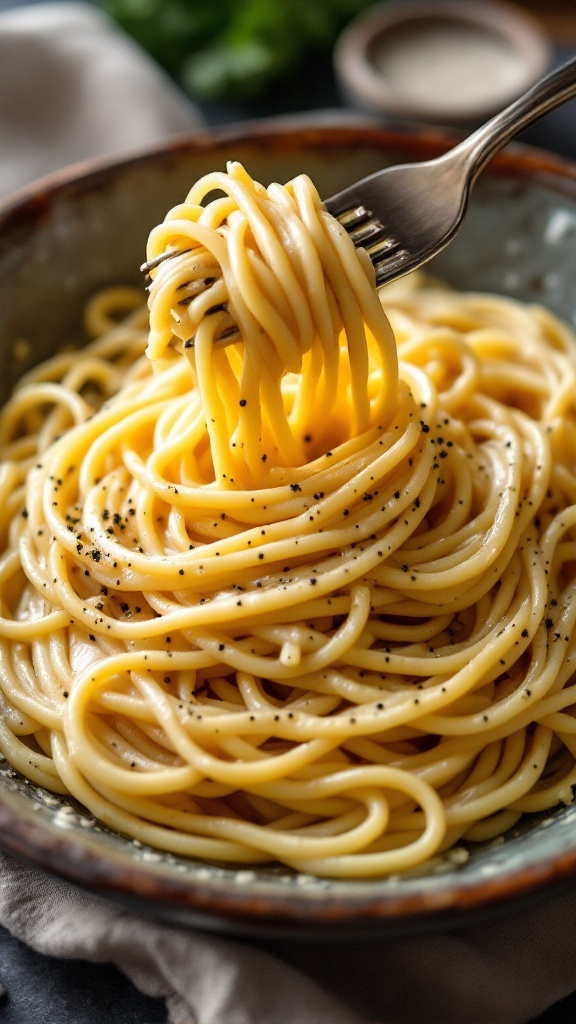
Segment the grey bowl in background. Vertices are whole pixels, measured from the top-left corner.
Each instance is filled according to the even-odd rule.
[[[552,55],[551,41],[538,19],[517,4],[498,0],[385,0],[366,9],[345,28],[337,41],[334,52],[335,73],[343,96],[350,105],[364,112],[407,120],[439,124],[475,125],[484,121],[529,88],[549,67]]]

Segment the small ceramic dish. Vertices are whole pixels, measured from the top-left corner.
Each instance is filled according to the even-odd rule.
[[[143,914],[232,932],[343,936],[404,933],[470,921],[472,917],[506,909],[576,883],[576,807],[565,806],[522,824],[504,839],[474,848],[465,863],[453,853],[433,873],[368,881],[325,881],[275,868],[242,870],[188,860],[145,847],[102,826],[79,806],[52,795],[19,776],[8,764],[0,761],[0,845],[5,851],[102,895],[118,899]],[[202,173],[223,167],[228,158],[240,159],[259,181],[284,180],[307,171],[325,196],[386,164],[432,158],[448,147],[451,140],[439,133],[407,134],[360,125],[337,127],[245,127],[234,133],[185,137],[117,163],[76,167],[28,188],[0,206],[0,347],[3,369],[0,400],[5,400],[12,382],[31,364],[51,354],[66,339],[79,334],[80,312],[87,297],[105,284],[137,282],[148,232]],[[497,159],[476,186],[462,233],[431,266],[434,273],[459,288],[498,292],[543,303],[572,323],[576,322],[576,169],[565,161],[517,146]]]
[[[496,0],[478,3],[467,0],[393,0],[370,7],[344,30],[335,47],[334,62],[337,79],[347,101],[364,112],[437,124],[474,124],[485,120],[530,87],[546,71],[551,59],[551,44],[539,22],[518,6]]]

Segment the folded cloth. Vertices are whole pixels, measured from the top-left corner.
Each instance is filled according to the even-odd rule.
[[[302,974],[277,958],[248,944],[194,931],[174,928],[139,919],[115,905],[88,895],[6,857],[0,856],[0,922],[14,935],[38,951],[53,956],[117,964],[146,995],[166,998],[171,1024],[366,1024],[363,1019]]]
[[[55,169],[98,155],[116,154],[202,124],[198,110],[159,67],[101,11],[86,3],[64,2],[28,6],[0,14],[0,197]]]
[[[472,927],[436,934],[387,941],[327,942],[267,941],[261,944],[230,940],[191,929],[180,929],[138,918],[118,906],[88,894],[0,855],[0,922],[14,935],[38,951],[53,956],[116,964],[145,994],[166,999],[171,1024],[443,1024],[524,1024],[576,987],[576,894],[559,897],[521,913],[513,912]]]

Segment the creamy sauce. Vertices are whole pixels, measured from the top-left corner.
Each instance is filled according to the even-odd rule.
[[[526,70],[522,56],[506,40],[480,25],[474,26],[449,20],[443,21],[431,20],[408,26],[404,25],[375,39],[370,54],[372,65],[384,79],[388,88],[402,102],[425,111],[436,111],[454,116],[463,115],[474,109],[487,108],[520,93],[524,87]]]

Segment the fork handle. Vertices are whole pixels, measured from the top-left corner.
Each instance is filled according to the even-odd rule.
[[[495,154],[519,133],[547,113],[576,95],[576,57],[557,68],[534,85],[525,93],[475,131],[451,151],[452,157],[460,156],[466,164],[472,182]]]

